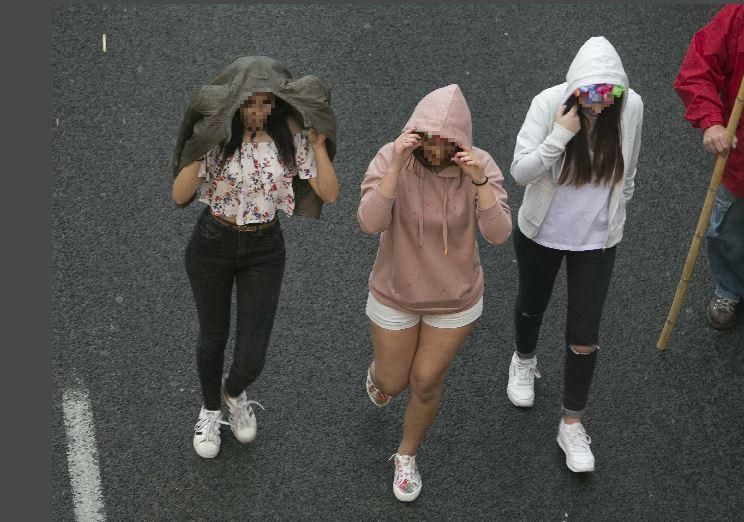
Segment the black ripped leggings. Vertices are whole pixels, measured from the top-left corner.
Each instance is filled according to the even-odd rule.
[[[597,350],[587,354],[576,353],[571,346],[597,346],[602,312],[615,261],[616,247],[579,252],[558,250],[542,246],[527,237],[516,227],[513,237],[519,272],[519,288],[515,309],[516,350],[519,357],[525,359],[533,357],[536,353],[540,327],[552,293],[555,279],[564,257],[566,257],[568,302],[565,339],[566,352],[564,378],[563,416],[580,417],[584,413],[597,356]]]

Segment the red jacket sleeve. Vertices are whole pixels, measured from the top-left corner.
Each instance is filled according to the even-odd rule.
[[[672,84],[686,108],[684,117],[694,127],[705,129],[713,125],[724,124],[724,109],[720,94],[723,90],[726,77],[732,70],[736,49],[730,46],[728,42],[736,42],[737,35],[735,31],[734,14],[743,6],[731,4],[723,8],[702,28],[694,34],[677,76]]]

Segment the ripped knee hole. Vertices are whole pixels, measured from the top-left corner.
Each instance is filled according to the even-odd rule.
[[[600,348],[596,345],[588,346],[583,346],[569,345],[572,352],[577,355],[588,355],[598,350]]]

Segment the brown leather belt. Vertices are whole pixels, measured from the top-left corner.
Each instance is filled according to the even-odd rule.
[[[274,225],[277,221],[276,214],[271,221],[262,223],[254,223],[242,225],[239,225],[226,220],[214,214],[210,208],[210,215],[221,224],[226,226],[235,230],[247,232],[254,232],[259,230],[263,230],[269,228]]]

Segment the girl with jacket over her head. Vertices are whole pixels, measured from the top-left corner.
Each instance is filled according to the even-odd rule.
[[[472,145],[472,129],[470,111],[458,85],[450,85],[431,92],[419,102],[400,137],[382,147],[371,162],[361,185],[361,199],[357,216],[362,230],[368,234],[380,234],[379,249],[369,279],[369,290],[366,312],[369,318],[374,351],[373,360],[367,371],[366,390],[374,406],[386,406],[393,396],[411,387],[404,419],[402,439],[396,452],[393,491],[400,501],[413,501],[419,494],[423,483],[415,461],[417,449],[435,418],[448,368],[483,309],[483,276],[476,239],[476,230],[491,244],[504,244],[511,232],[511,217],[501,171],[488,153]]]
[[[534,98],[517,138],[511,173],[517,183],[526,187],[513,239],[519,271],[519,288],[515,309],[516,350],[511,358],[507,394],[513,405],[530,408],[534,401],[534,378],[538,376],[536,353],[540,326],[552,292],[555,278],[565,257],[567,267],[568,306],[565,339],[565,364],[562,418],[559,424],[557,442],[565,453],[567,466],[574,472],[594,471],[595,460],[590,447],[591,440],[581,422],[586,406],[598,350],[600,321],[626,216],[626,204],[632,198],[641,138],[643,104],[640,96],[630,88],[620,57],[613,46],[604,37],[592,37],[582,45],[569,68],[565,83],[548,88]]]
[[[229,424],[236,438],[242,443],[252,442],[256,435],[256,418],[245,390],[259,375],[263,367],[276,312],[285,264],[285,244],[277,214],[280,209],[290,216],[295,209],[294,177],[305,179],[323,202],[334,202],[338,194],[338,184],[326,145],[326,136],[313,129],[304,130],[293,115],[293,107],[274,93],[290,75],[282,64],[265,57],[234,62],[232,72],[223,75],[225,85],[240,85],[239,91],[225,94],[215,112],[225,112],[225,124],[230,126],[229,136],[208,150],[204,157],[183,166],[172,184],[172,198],[178,206],[187,203],[198,190],[199,200],[206,204],[197,221],[185,252],[185,263],[196,303],[199,322],[197,362],[203,397],[203,404],[194,430],[193,445],[198,455],[205,458],[214,458],[220,450],[220,424]],[[233,284],[237,291],[237,326],[232,366],[222,382],[224,352],[229,335]],[[229,410],[229,422],[222,422],[221,397]],[[223,92],[215,88],[208,92]]]

